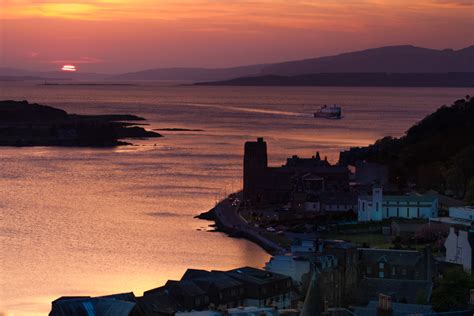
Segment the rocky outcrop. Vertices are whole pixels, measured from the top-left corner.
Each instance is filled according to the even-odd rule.
[[[159,133],[147,130],[137,125],[134,121],[142,121],[146,119],[132,115],[82,115],[68,114],[66,111],[48,106],[22,101],[13,101],[0,101],[0,146],[49,146],[94,147],[109,147],[128,144],[121,139],[138,138],[161,137]]]

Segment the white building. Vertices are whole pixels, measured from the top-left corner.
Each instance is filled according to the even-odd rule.
[[[438,201],[436,196],[428,195],[383,195],[383,191],[381,187],[374,187],[372,196],[360,196],[358,199],[358,221],[379,221],[393,217],[413,219],[414,218],[426,218],[437,217],[438,211]]]
[[[474,206],[465,206],[463,207],[453,207],[449,208],[449,217],[468,221],[474,221]]]
[[[465,206],[461,207],[449,207],[449,217],[444,217],[430,218],[430,222],[434,222],[439,223],[446,224],[450,226],[454,225],[457,226],[463,226],[470,227],[474,220],[474,206]]]
[[[473,253],[474,245],[474,229],[465,227],[461,228],[451,226],[449,234],[445,242],[446,254],[446,261],[452,263],[458,264],[463,266],[464,270],[471,273],[474,265],[474,257]]]
[[[310,267],[310,262],[305,258],[299,256],[295,256],[291,254],[285,255],[276,255],[271,258],[269,262],[267,262],[265,266],[265,270],[274,273],[290,276],[292,280],[296,282],[301,283],[304,275],[309,273]]]

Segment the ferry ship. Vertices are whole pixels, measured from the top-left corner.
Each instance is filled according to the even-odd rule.
[[[321,118],[340,119],[342,114],[342,109],[340,106],[334,105],[330,107],[327,106],[327,105],[323,105],[318,111],[314,113],[314,117],[317,118]]]

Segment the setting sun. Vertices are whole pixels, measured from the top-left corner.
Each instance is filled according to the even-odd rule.
[[[61,69],[62,71],[71,72],[76,72],[77,70],[75,66],[73,65],[63,65]]]

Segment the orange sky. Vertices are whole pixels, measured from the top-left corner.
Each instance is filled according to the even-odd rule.
[[[31,69],[59,69],[62,64],[74,64],[82,71],[117,72],[157,67],[186,66],[217,67],[299,59],[386,45],[409,44],[434,48],[460,48],[474,44],[474,0],[312,0],[137,0],[133,1],[117,0],[78,0],[74,1],[56,0],[1,0],[0,20],[0,66],[6,66]]]

